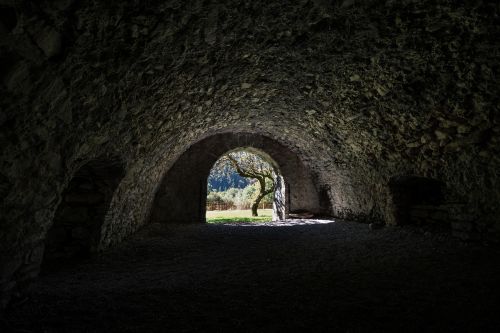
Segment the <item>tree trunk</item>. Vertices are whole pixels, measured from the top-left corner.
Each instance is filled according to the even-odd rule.
[[[252,204],[251,208],[252,216],[258,216],[257,210],[258,206],[258,203],[256,199]]]
[[[258,206],[261,200],[268,194],[273,193],[276,185],[273,179],[272,173],[270,172],[257,171],[253,170],[247,172],[240,167],[237,160],[228,154],[227,157],[240,176],[248,178],[253,178],[258,180],[260,186],[259,193],[256,199],[252,202],[251,208],[252,216],[258,216],[258,211],[257,213]],[[266,177],[270,180],[272,187],[266,191]]]
[[[261,200],[270,192],[262,191],[260,191],[259,195],[257,197],[253,202],[251,207],[252,215],[253,216],[258,216],[257,210]]]
[[[258,216],[257,210],[260,202],[264,197],[267,193],[265,188],[266,186],[266,182],[265,177],[260,177],[256,179],[258,179],[260,187],[259,189],[259,193],[258,195],[252,204],[251,211],[252,209],[252,216]]]

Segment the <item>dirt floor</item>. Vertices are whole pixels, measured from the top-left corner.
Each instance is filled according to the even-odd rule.
[[[284,332],[301,331],[370,332],[387,331],[410,332],[498,332],[500,328],[500,251],[497,247],[462,243],[441,232],[430,232],[413,227],[370,230],[368,225],[341,221],[313,220],[296,220],[277,223],[230,225],[150,225],[118,247],[100,257],[44,274],[35,284],[30,298],[10,308],[0,321],[0,332],[200,332],[213,331],[236,332]]]

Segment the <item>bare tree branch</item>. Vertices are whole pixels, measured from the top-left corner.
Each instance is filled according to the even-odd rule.
[[[263,160],[259,157],[253,154],[245,152],[231,152],[224,155],[222,159],[226,159],[241,177],[250,178],[257,180],[259,184],[259,192],[252,205],[252,215],[257,216],[257,208],[261,200],[267,195],[274,192],[276,186],[275,179],[276,172],[273,166]],[[266,189],[266,180],[269,181],[270,186]]]

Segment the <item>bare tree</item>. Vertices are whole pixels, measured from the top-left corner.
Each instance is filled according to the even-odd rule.
[[[252,216],[258,216],[258,211],[257,213],[258,206],[262,199],[267,195],[274,192],[276,186],[275,179],[277,173],[272,165],[267,162],[260,157],[252,153],[244,151],[238,151],[232,152],[226,154],[219,160],[221,164],[229,163],[236,171],[240,176],[255,179],[259,185],[259,191],[257,195],[254,199],[251,206]]]

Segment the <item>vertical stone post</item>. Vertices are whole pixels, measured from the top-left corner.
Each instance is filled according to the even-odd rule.
[[[282,176],[278,175],[275,180],[276,185],[273,203],[273,213],[272,220],[277,221],[286,219],[287,212],[286,197],[286,187],[285,182]]]

